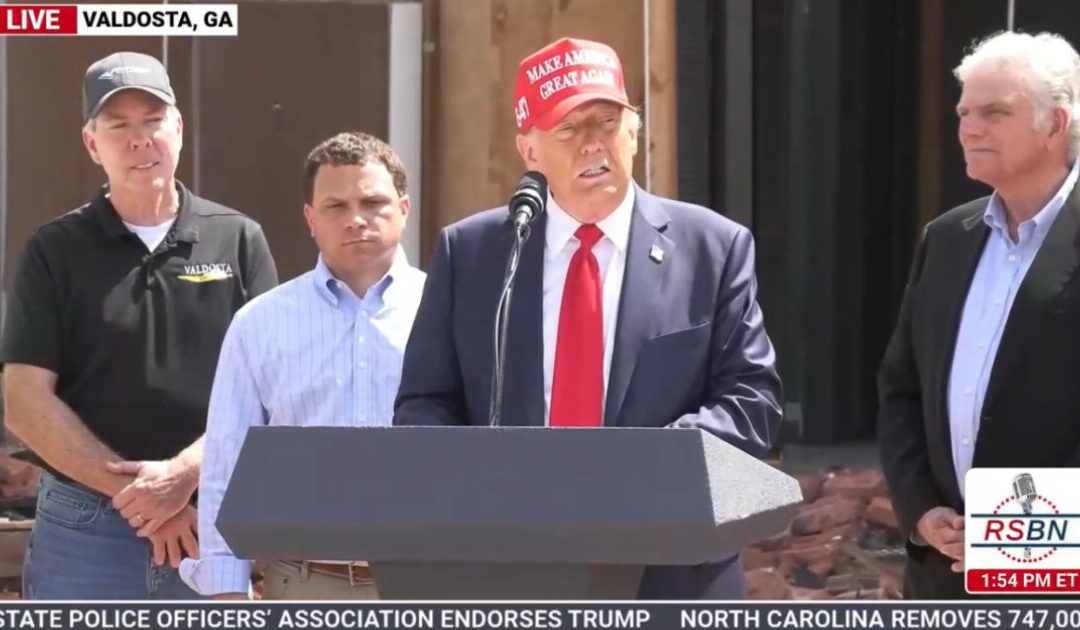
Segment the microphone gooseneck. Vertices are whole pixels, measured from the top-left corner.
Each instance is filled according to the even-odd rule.
[[[496,311],[494,330],[494,364],[492,390],[489,409],[489,426],[499,426],[501,418],[505,370],[506,348],[509,331],[509,316],[515,278],[523,247],[531,232],[531,224],[536,221],[546,209],[547,195],[547,180],[543,174],[530,170],[522,176],[508,205],[508,209],[511,216],[515,239],[509,257]]]

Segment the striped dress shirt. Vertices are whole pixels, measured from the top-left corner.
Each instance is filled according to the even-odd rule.
[[[220,504],[248,428],[257,425],[298,426],[389,426],[392,420],[393,404],[399,385],[404,350],[416,314],[426,275],[408,264],[401,251],[387,274],[360,298],[333,276],[320,256],[315,269],[256,298],[236,313],[224,340],[210,398],[204,455],[201,469],[198,501],[200,560],[184,559],[179,570],[184,581],[202,595],[249,591],[252,561],[235,558],[215,526]]]

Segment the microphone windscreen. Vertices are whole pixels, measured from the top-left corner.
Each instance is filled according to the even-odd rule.
[[[1035,488],[1032,476],[1028,473],[1022,473],[1014,478],[1013,483],[1013,489],[1014,495],[1017,499],[1021,499],[1025,497],[1032,497],[1037,494]]]
[[[537,171],[527,171],[522,176],[516,189],[520,190],[526,188],[532,188],[546,197],[547,193],[547,181],[545,176],[541,173]]]

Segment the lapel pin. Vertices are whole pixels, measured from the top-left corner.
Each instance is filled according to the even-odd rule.
[[[649,258],[654,262],[658,264],[662,263],[664,255],[664,251],[657,245],[653,245],[649,252]]]

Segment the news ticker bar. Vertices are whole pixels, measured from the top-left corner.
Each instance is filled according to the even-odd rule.
[[[238,18],[237,4],[86,4],[52,5],[0,4],[0,35],[148,36],[237,36]]]
[[[1042,604],[1003,602],[972,603],[866,602],[719,602],[639,604],[631,603],[425,603],[325,603],[311,604],[255,602],[93,603],[50,604],[30,602],[0,604],[0,628],[96,630],[191,629],[271,629],[278,628],[339,629],[509,630],[616,629],[629,630],[726,629],[849,630],[883,629],[956,630],[1064,630],[1080,626],[1080,601]]]

